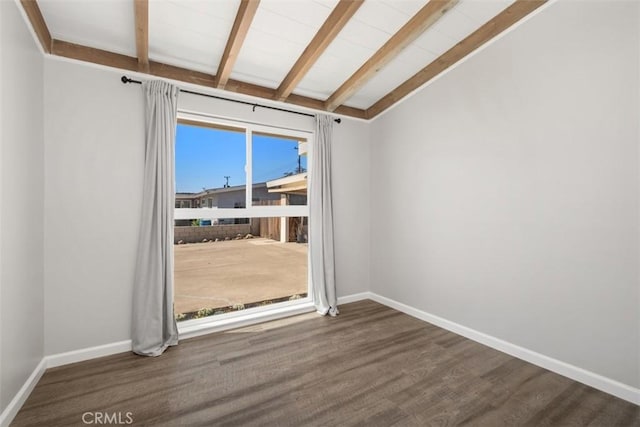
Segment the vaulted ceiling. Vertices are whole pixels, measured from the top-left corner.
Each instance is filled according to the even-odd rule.
[[[413,91],[426,83],[544,4],[545,0],[214,0],[20,0],[25,12],[46,53],[195,84],[203,86],[365,119],[373,118]]]

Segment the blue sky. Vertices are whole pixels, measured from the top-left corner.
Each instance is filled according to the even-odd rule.
[[[234,186],[246,183],[244,168],[246,154],[244,133],[226,131],[178,124],[177,128],[175,156],[176,192],[198,192],[205,188],[219,188],[225,186],[225,176],[230,176],[229,185]],[[287,172],[295,172],[298,165],[297,141],[265,136],[253,136],[253,183],[262,182],[284,176]],[[306,169],[306,156],[301,156],[301,166]]]

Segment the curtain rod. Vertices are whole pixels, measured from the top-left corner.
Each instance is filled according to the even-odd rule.
[[[315,117],[315,115],[313,114],[296,111],[277,107],[244,101],[223,97],[204,93],[198,92],[182,89],[180,89],[180,92],[201,96],[218,99],[231,102],[252,106],[254,113],[256,107],[274,110],[284,112],[306,116],[311,117]],[[132,79],[127,77],[123,75],[121,78],[122,83],[125,84],[129,83],[142,84],[142,81]],[[341,123],[341,118],[337,118],[333,120],[337,123]]]

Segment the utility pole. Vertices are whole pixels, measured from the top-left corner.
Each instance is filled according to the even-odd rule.
[[[296,174],[302,173],[301,162],[301,157],[299,153],[298,156],[298,165],[296,173],[298,173]],[[299,152],[299,147],[297,146],[295,146],[292,148],[298,152]]]
[[[224,188],[228,188],[230,187],[229,184],[229,180],[230,176],[224,176],[225,180],[226,178],[226,184],[225,182]]]

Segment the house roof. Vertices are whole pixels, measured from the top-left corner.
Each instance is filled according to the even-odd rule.
[[[25,12],[46,53],[195,84],[217,91],[225,91],[366,119],[374,117],[457,62],[462,59],[542,5],[546,0],[229,0],[222,1],[182,0],[120,0],[98,1],[56,0],[20,0]]]
[[[294,194],[307,195],[307,173],[305,172],[284,177],[265,182],[269,193],[274,193]]]
[[[243,191],[247,188],[244,184],[240,185],[218,188],[210,188],[196,193],[188,192],[176,192],[176,198],[181,199],[191,199],[203,197],[210,195],[239,191]],[[266,183],[263,182],[259,183],[254,183],[252,188],[256,188],[265,187]]]

